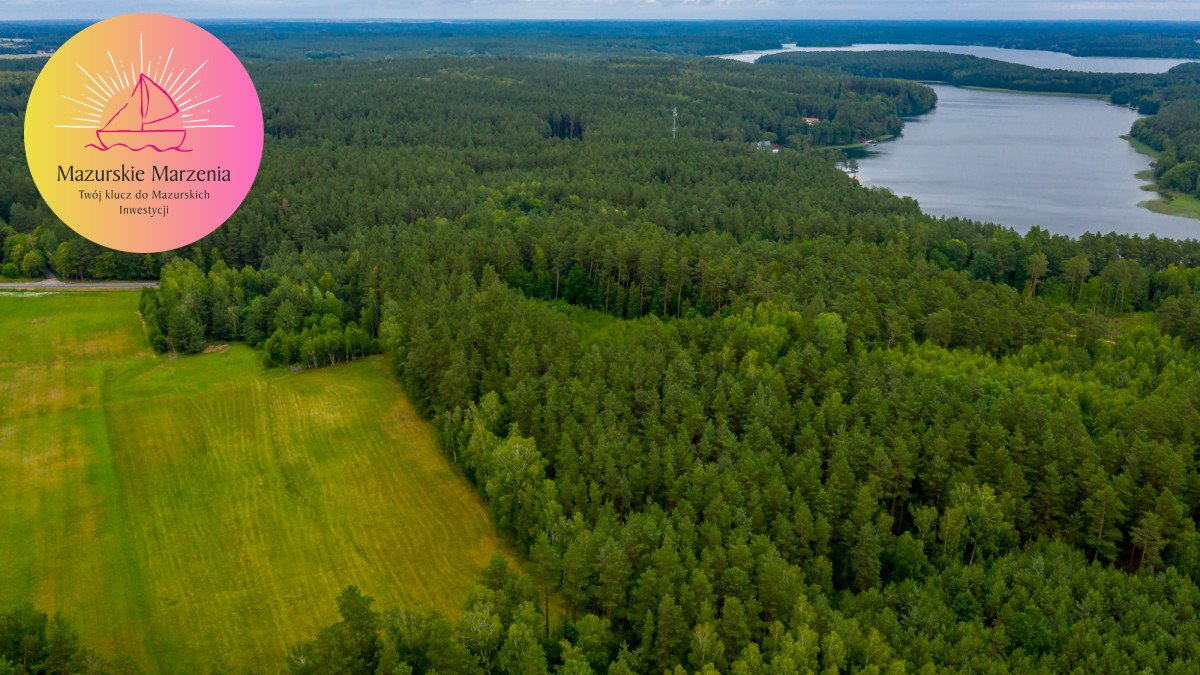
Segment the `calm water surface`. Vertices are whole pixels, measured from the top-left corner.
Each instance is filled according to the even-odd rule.
[[[924,210],[935,215],[963,217],[1002,224],[1023,231],[1037,225],[1056,233],[1074,236],[1087,232],[1115,232],[1181,238],[1200,238],[1200,220],[1158,214],[1138,206],[1139,202],[1156,198],[1135,175],[1150,167],[1150,161],[1123,139],[1139,114],[1095,99],[981,91],[935,85],[940,100],[935,111],[907,121],[901,137],[857,153],[860,180],[868,186],[889,188],[898,194],[916,198]],[[938,45],[859,45],[847,48],[786,48],[723,57],[752,62],[764,54],[786,51],[912,49],[964,53],[1045,68],[1063,68],[1095,72],[1163,72],[1182,61],[1171,59],[1140,59],[1077,57],[1052,52]]]
[[[1023,50],[992,47],[944,45],[898,44],[863,44],[845,47],[798,47],[794,45],[785,45],[780,49],[751,52],[721,56],[726,58],[748,62],[753,62],[763,55],[792,52],[852,51],[856,52],[879,51],[930,51],[971,55],[1041,68],[1070,70],[1086,72],[1143,73],[1161,73],[1188,60],[1179,59],[1094,57],[1077,57],[1063,53],[1037,50]]]
[[[1135,174],[1149,167],[1149,161],[1122,138],[1138,115],[1131,110],[1091,99],[990,92],[934,85],[940,101],[934,111],[908,121],[901,137],[863,152],[857,160],[863,185],[886,187],[901,195],[914,197],[928,213],[1001,223],[1024,231],[1036,224],[1057,233],[1075,236],[1087,231],[1115,232],[1183,238],[1200,237],[1200,220],[1158,214],[1136,205],[1155,196],[1143,190]]]

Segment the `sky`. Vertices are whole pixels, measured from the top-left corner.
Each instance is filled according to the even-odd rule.
[[[159,12],[187,18],[325,18],[348,19],[381,18],[412,19],[822,19],[1050,19],[1200,20],[1200,0],[442,0],[436,3],[407,0],[230,0],[218,3],[211,0],[149,0],[138,2],[118,0],[0,0],[0,20],[98,18],[132,12]]]

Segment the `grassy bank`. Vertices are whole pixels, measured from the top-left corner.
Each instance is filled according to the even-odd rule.
[[[1139,206],[1160,214],[1200,219],[1200,199],[1195,196],[1177,192],[1158,189],[1152,169],[1137,173],[1138,178],[1147,182],[1143,189],[1157,194],[1158,198],[1140,202]],[[1151,147],[1129,135],[1121,137],[1129,142],[1136,151],[1157,160],[1159,153]]]
[[[1139,205],[1157,213],[1191,218],[1200,220],[1200,198],[1180,193],[1159,191],[1160,199],[1147,200],[1139,203]]]
[[[28,602],[68,617],[89,644],[110,654],[128,654],[150,672],[253,669],[275,670],[283,663],[286,647],[335,619],[332,599],[344,585],[355,583],[386,606],[431,606],[456,616],[479,570],[503,544],[479,496],[436,448],[431,427],[421,420],[380,358],[309,372],[263,371],[254,352],[240,345],[179,360],[154,356],[144,341],[135,292],[75,294],[3,294],[0,307],[0,485],[0,603]],[[216,652],[229,655],[226,663],[212,663]]]
[[[1139,153],[1145,155],[1153,159],[1157,159],[1160,153],[1148,145],[1140,141],[1129,134],[1121,136]]]

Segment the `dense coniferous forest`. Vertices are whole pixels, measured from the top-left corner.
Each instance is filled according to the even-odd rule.
[[[229,223],[190,249],[152,257],[112,254],[79,241],[40,204],[20,157],[21,113],[33,73],[4,71],[1,90],[3,266],[33,277],[36,263],[63,276],[161,276],[140,302],[150,341],[162,352],[195,353],[211,342],[240,340],[259,347],[265,367],[313,368],[381,352],[438,433],[443,450],[487,499],[496,521],[529,559],[527,571],[494,559],[457,620],[417,607],[377,607],[352,584],[335,600],[341,619],[292,649],[282,664],[294,672],[709,673],[1012,671],[1194,672],[1200,660],[1199,588],[1200,242],[1095,234],[1077,239],[923,215],[914,201],[858,185],[833,165],[839,154],[821,147],[883,136],[936,103],[931,90],[917,83],[816,70],[673,57],[568,59],[492,58],[320,59],[252,63],[268,134],[262,170],[250,197]],[[28,612],[0,625],[3,636],[50,633]],[[32,667],[0,644],[0,669]],[[671,139],[671,108],[679,109],[678,138]]]
[[[559,66],[517,60],[320,65],[263,80],[264,99],[289,103],[268,115],[272,151],[297,160],[269,162],[255,205],[194,253],[167,265],[161,291],[146,293],[143,311],[161,349],[197,350],[209,339],[243,338],[263,346],[264,363],[314,367],[378,350],[387,354],[421,408],[436,420],[445,449],[487,497],[497,520],[535,561],[535,588],[497,574],[468,608],[471,618],[498,629],[482,637],[436,616],[367,612],[375,646],[360,658],[442,670],[536,671],[541,663],[658,673],[676,667],[740,672],[1000,664],[1012,669],[1086,667],[1186,669],[1194,660],[1185,620],[1195,608],[1194,449],[1196,357],[1180,340],[1194,341],[1197,244],[1110,236],[1076,240],[925,217],[908,201],[860,188],[797,139],[778,155],[759,151],[749,143],[817,110],[808,92],[837,81],[825,106],[856,93],[859,136],[875,133],[872,111],[924,100],[917,86],[718,63],[610,62]],[[296,649],[293,667],[318,671],[344,657],[344,625]],[[1112,598],[1159,607],[1139,651],[1115,648],[1126,610]],[[323,95],[332,84],[397,89],[382,115],[361,101]],[[1085,613],[1065,612],[1044,578],[1072,579],[1079,597],[1109,587]],[[702,98],[681,114],[681,137],[669,140],[668,106]],[[547,616],[546,592],[563,597],[566,621]],[[311,178],[330,166],[352,189]],[[266,255],[262,270],[243,266],[278,241],[290,242]],[[1147,580],[1184,595],[1165,600],[1142,584]],[[1173,339],[1141,318],[1156,310]],[[572,118],[582,138],[554,133]],[[616,104],[605,93],[618,86],[631,94]]]

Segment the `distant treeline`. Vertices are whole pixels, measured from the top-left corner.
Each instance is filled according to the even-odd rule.
[[[1063,93],[1103,96],[1118,104],[1137,107],[1146,114],[1154,114],[1163,101],[1181,97],[1180,87],[1196,87],[1200,92],[1200,70],[1191,64],[1184,64],[1165,74],[1101,73],[1044,69],[969,55],[915,51],[878,51],[874,52],[793,52],[765,56],[759,59],[758,64],[784,64],[818,68],[868,77],[889,77],[928,82],[941,82],[958,86],[996,88],[1034,92]]]
[[[273,21],[208,21],[199,22],[246,59],[339,58],[374,58],[443,55],[548,55],[573,58],[637,54],[707,55],[775,48],[786,42],[812,46],[842,46],[861,43],[903,43],[977,45],[1058,51],[1080,56],[1171,57],[1200,57],[1200,46],[1195,41],[1200,24],[1181,22],[903,21],[375,21],[365,22]],[[0,22],[0,36],[30,40],[0,47],[0,54],[54,49],[88,24],[79,22]]]

